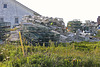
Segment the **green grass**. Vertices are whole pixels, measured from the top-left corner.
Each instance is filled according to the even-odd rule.
[[[60,46],[55,47],[53,43],[51,42],[50,46],[49,47],[41,46],[37,45],[39,46],[30,46],[24,45],[24,49],[25,55],[24,57],[23,54],[20,44],[14,45],[8,44],[0,45],[0,67],[100,67],[100,46],[99,42],[87,42],[73,43],[62,43],[58,45]],[[67,44],[67,46],[65,45]]]

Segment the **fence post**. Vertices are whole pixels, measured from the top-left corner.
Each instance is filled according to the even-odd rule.
[[[20,31],[19,30],[19,34],[21,45],[23,53],[23,56],[25,56],[24,51],[23,43],[22,40]]]

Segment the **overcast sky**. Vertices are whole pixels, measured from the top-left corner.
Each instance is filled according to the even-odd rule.
[[[75,19],[79,19],[84,22],[84,20],[90,20],[97,21],[97,17],[100,16],[100,0],[16,0],[19,2],[31,9],[35,11],[44,16],[52,17],[56,17],[63,18],[65,23],[66,25],[68,21]]]

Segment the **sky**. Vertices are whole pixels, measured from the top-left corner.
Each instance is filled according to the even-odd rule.
[[[80,19],[81,22],[82,20],[83,24],[85,20],[88,20],[97,21],[97,17],[100,16],[100,0],[16,0],[19,2],[31,9],[36,12],[43,16],[54,17],[63,18],[66,26],[67,24],[67,22],[72,20],[75,19]]]

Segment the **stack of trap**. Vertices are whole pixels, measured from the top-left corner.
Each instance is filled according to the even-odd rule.
[[[0,20],[0,40],[4,40],[9,37],[10,33],[10,24],[11,26],[10,22],[1,22]]]
[[[59,33],[55,33],[53,30],[53,32],[47,27],[42,25],[29,23],[23,23],[22,26],[21,30],[22,36],[22,37],[26,39],[28,43],[30,43],[34,45],[36,43],[38,43],[42,45],[43,43],[48,44],[49,43],[49,39],[50,40],[54,42],[58,42],[59,40],[60,34]]]

